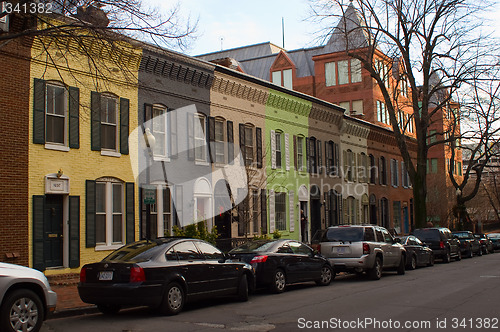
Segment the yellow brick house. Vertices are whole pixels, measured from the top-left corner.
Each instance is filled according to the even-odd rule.
[[[129,140],[129,135],[137,126],[137,74],[142,50],[133,47],[122,38],[114,40],[97,38],[87,31],[76,32],[83,37],[75,39],[75,31],[65,34],[62,29],[58,36],[41,36],[34,39],[31,57],[29,159],[29,214],[32,225],[30,232],[30,265],[50,275],[73,273],[78,273],[82,265],[102,259],[112,250],[138,238],[138,212],[137,206],[138,190],[132,169],[131,153],[137,148],[137,143]]]

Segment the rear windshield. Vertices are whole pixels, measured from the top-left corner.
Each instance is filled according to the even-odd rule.
[[[439,241],[441,240],[439,230],[433,229],[418,229],[416,230],[412,233],[422,241]]]
[[[454,233],[452,234],[456,236],[460,239],[467,239],[471,237],[469,233]]]
[[[269,247],[270,249],[275,243],[275,241],[251,241],[231,250],[230,253],[254,252],[264,252],[269,251]]]
[[[105,258],[104,257],[103,262],[126,262],[135,263],[147,261],[151,260],[160,251],[164,248],[163,242],[155,241],[141,241],[124,246],[117,250],[113,252]]]
[[[363,241],[363,227],[339,227],[337,228],[331,228],[327,230],[323,237],[322,241],[327,242],[354,242]]]

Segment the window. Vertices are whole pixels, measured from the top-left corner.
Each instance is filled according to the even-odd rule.
[[[387,185],[387,167],[385,158],[383,156],[381,157],[380,158],[380,184],[385,185]]]
[[[327,174],[332,175],[338,175],[338,167],[337,163],[335,159],[336,151],[336,147],[334,142],[333,141],[329,141],[326,145],[326,156]]]
[[[341,102],[340,101],[339,106],[345,109],[345,113],[346,115],[350,115],[350,102],[348,101],[344,101],[346,102]]]
[[[351,150],[347,150],[346,153],[346,158],[345,162],[346,168],[346,175],[347,181],[351,181],[350,182],[354,181],[355,163],[356,165],[354,154]]]
[[[360,115],[364,114],[363,113],[363,100],[356,100],[352,101],[352,110],[353,114]]]
[[[216,119],[215,122],[215,148],[215,162],[218,163],[224,163],[225,161],[224,136],[224,120],[220,119]]]
[[[398,182],[399,178],[399,174],[398,161],[394,159],[391,159],[391,183],[393,187],[397,187],[399,184]]]
[[[282,231],[286,230],[286,193],[282,192],[278,192],[276,193],[275,194],[275,215],[276,229],[280,231]]]
[[[464,175],[462,173],[462,162],[458,162],[458,175],[460,176]]]
[[[197,161],[206,161],[206,146],[205,129],[206,123],[205,125],[206,118],[202,115],[198,114],[195,116],[194,129],[194,137],[195,159]]]
[[[408,81],[406,77],[405,77],[400,80],[400,87],[401,95],[404,97],[408,97]]]
[[[166,112],[166,108],[159,106],[153,106],[153,134],[155,138],[154,156],[166,157],[168,153],[167,148],[168,148],[167,139],[167,132],[166,128],[168,128]]]
[[[402,185],[404,188],[408,188],[410,187],[410,183],[408,171],[406,166],[404,162],[402,160],[401,164],[402,174]]]
[[[118,106],[117,99],[114,97],[105,95],[101,95],[101,148],[104,149],[115,151],[119,148],[117,146],[118,128]]]
[[[389,116],[385,103],[381,101],[376,101],[377,115],[377,121],[390,125],[390,120]]]
[[[375,185],[376,181],[377,167],[375,163],[375,158],[374,156],[370,154],[369,156],[370,164],[370,183]]]
[[[273,83],[280,86],[282,85],[281,75],[281,71],[276,71],[272,72],[272,83]]]
[[[317,164],[316,160],[317,152],[317,142],[316,138],[312,137],[309,140],[309,159],[308,157],[309,171],[311,173],[316,173],[317,171]]]
[[[394,201],[393,204],[393,222],[394,228],[398,234],[399,233],[401,232],[401,202],[399,201]]]
[[[361,61],[357,59],[351,59],[351,82],[354,83],[360,82],[362,81],[361,68]]]
[[[361,153],[360,156],[360,162],[358,166],[359,168],[358,175],[360,183],[361,182],[367,182],[368,178],[368,157],[365,153]]]
[[[201,252],[207,261],[208,260],[214,260],[218,261],[222,259],[224,259],[224,255],[220,250],[209,244],[204,242],[198,241],[196,241],[196,245]]]
[[[381,198],[380,203],[380,209],[382,226],[386,228],[390,228],[389,219],[389,203],[388,199],[384,197],[385,198]]]
[[[123,214],[124,198],[123,184],[118,182],[96,182],[96,243],[99,245],[105,245],[120,244],[124,243],[124,218]]]
[[[355,198],[351,196],[346,199],[346,204],[345,209],[346,220],[344,220],[345,223],[350,224],[356,224],[357,216],[357,202]]]
[[[304,138],[302,137],[297,137],[297,167],[299,171],[304,171],[303,154],[303,146]]]
[[[292,74],[292,69],[285,69],[287,70],[283,70],[283,85],[284,87],[289,89],[293,89]]]
[[[66,129],[67,106],[66,89],[60,86],[46,84],[46,91],[46,143],[52,143],[65,145]]]
[[[326,86],[335,86],[336,84],[336,63],[334,62],[328,62],[330,63],[325,63],[325,74]]]
[[[245,134],[245,164],[246,166],[250,166],[253,164],[254,158],[253,136],[253,128],[248,126],[246,126],[244,136]]]
[[[281,162],[282,153],[281,140],[281,136],[282,134],[280,132],[276,132],[275,135],[275,141],[276,147],[275,152],[276,168],[280,169],[282,166],[282,160]]]
[[[204,260],[204,257],[200,254],[198,250],[192,241],[186,241],[178,244],[174,246],[174,249],[177,254],[179,260],[184,261]]]
[[[337,61],[338,69],[338,84],[340,85],[349,83],[349,79],[348,64],[349,64],[348,60]]]
[[[429,172],[432,173],[437,173],[437,158],[431,158],[430,161],[430,168]]]

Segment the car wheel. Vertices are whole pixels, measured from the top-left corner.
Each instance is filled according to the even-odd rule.
[[[167,315],[176,315],[183,309],[185,297],[183,288],[176,282],[173,282],[168,285],[163,298],[162,303],[159,309],[162,314]]]
[[[371,269],[367,271],[369,278],[373,280],[378,280],[381,278],[382,274],[382,262],[380,258],[378,257],[376,257],[374,267]]]
[[[417,260],[416,255],[412,255],[411,258],[410,264],[408,265],[408,269],[411,270],[412,270],[416,269],[417,265]]]
[[[405,256],[403,255],[401,255],[400,261],[399,265],[397,269],[397,274],[400,275],[404,275],[405,273]]]
[[[100,312],[107,315],[112,315],[116,314],[120,311],[121,307],[118,305],[100,304],[98,304],[97,307]]]
[[[482,256],[483,255],[482,250],[482,248],[480,248],[477,254],[477,256]]]
[[[326,265],[324,265],[321,270],[321,278],[315,282],[317,283],[315,284],[322,286],[326,286],[330,284],[334,277],[334,273],[332,268],[330,266]]]
[[[445,255],[443,257],[443,262],[445,263],[449,263],[451,261],[451,257],[449,249],[447,249]]]
[[[284,271],[281,269],[277,269],[274,274],[273,281],[271,284],[271,291],[274,293],[281,293],[285,290],[286,282],[286,277]]]
[[[460,249],[459,249],[457,254],[456,261],[460,261],[462,258],[462,254]]]
[[[473,251],[471,246],[469,246],[469,250],[467,252],[467,256],[468,258],[472,258],[473,256]]]
[[[434,255],[435,254],[431,253],[429,259],[428,267],[429,266],[433,266],[434,264]]]
[[[483,253],[485,255],[489,254],[488,253],[488,251],[486,247],[485,246]]]
[[[25,289],[18,289],[7,295],[2,306],[0,316],[1,321],[0,323],[2,328],[0,330],[8,332],[26,331],[35,332],[39,331],[43,322],[44,312],[44,307],[38,295],[36,295],[33,291]]]
[[[247,279],[247,275],[245,274],[243,274],[240,279],[237,295],[237,299],[242,302],[244,302],[248,301],[249,297],[249,289]]]

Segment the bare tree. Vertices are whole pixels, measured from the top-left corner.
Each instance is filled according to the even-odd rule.
[[[466,82],[472,84],[485,78],[487,73],[498,64],[498,43],[491,42],[490,36],[480,33],[485,21],[481,16],[494,4],[483,2],[479,3],[468,0],[442,0],[432,1],[410,0],[357,0],[346,6],[342,0],[323,1],[310,0],[314,18],[321,23],[326,23],[326,31],[334,37],[342,40],[346,54],[361,61],[363,68],[368,71],[382,93],[396,140],[413,185],[416,223],[416,227],[422,227],[426,224],[427,168],[427,157],[430,137],[429,129],[437,119],[457,108],[454,100]],[[408,146],[412,140],[407,134],[407,126],[414,120],[417,151],[416,159],[411,157]],[[434,145],[449,143],[456,139],[456,135],[434,135]],[[400,112],[406,110],[411,117],[405,121],[401,121]],[[332,19],[338,21],[340,17],[340,23],[332,31]],[[402,92],[407,84],[409,88],[408,98]]]

